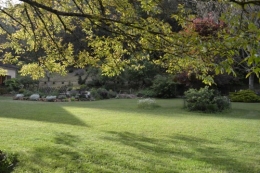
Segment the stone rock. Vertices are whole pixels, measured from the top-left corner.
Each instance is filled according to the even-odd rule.
[[[48,96],[44,99],[46,99],[46,101],[52,102],[56,101],[57,97],[58,96]]]
[[[24,94],[17,94],[12,98],[15,100],[22,100],[24,96]]]
[[[29,100],[38,101],[40,99],[40,95],[38,94],[32,94],[29,98]]]
[[[67,98],[66,94],[59,94],[57,98],[60,99],[66,99]]]
[[[116,98],[121,99],[132,99],[137,98],[137,96],[133,94],[117,94]]]

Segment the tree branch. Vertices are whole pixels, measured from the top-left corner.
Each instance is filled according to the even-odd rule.
[[[148,30],[145,28],[134,25],[134,23],[130,22],[126,22],[109,18],[105,17],[102,17],[98,15],[89,14],[85,13],[79,13],[69,12],[61,11],[54,9],[53,8],[42,4],[34,1],[28,0],[19,0],[30,5],[36,8],[40,8],[42,9],[50,12],[57,15],[62,16],[79,17],[91,19],[99,21],[105,21],[117,23],[123,24],[123,25],[131,27],[137,29],[141,30],[146,31],[149,33],[156,35],[165,35],[164,33]]]
[[[39,10],[40,9],[38,9],[34,7],[36,13],[42,23],[43,24],[46,31],[48,35],[57,48],[60,54],[62,55],[62,51],[60,51],[60,48],[57,43],[51,35],[51,34],[45,22],[41,16],[41,14]]]
[[[1,11],[9,17],[20,25],[24,28],[25,28],[25,29],[28,33],[26,26],[24,25],[10,14],[4,10],[0,8],[0,12]]]

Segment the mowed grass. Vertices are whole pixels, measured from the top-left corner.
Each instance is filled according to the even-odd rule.
[[[260,173],[260,103],[232,103],[232,110],[217,114],[192,113],[182,109],[184,101],[180,99],[168,100],[157,100],[160,108],[149,110],[137,109],[137,100],[119,100],[115,99],[90,102],[59,102],[55,103],[23,101],[14,101],[10,98],[0,97],[0,149],[10,153],[17,153],[19,162],[14,171],[18,173],[23,172],[61,173],[74,172],[83,173],[94,172],[139,173],[143,172],[182,173],[256,173]]]

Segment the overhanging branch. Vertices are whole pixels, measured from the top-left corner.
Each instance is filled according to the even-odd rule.
[[[164,33],[148,30],[145,28],[138,26],[135,25],[135,23],[122,21],[100,16],[100,15],[89,14],[85,13],[81,13],[69,12],[61,11],[54,9],[53,8],[42,4],[34,1],[28,0],[19,0],[30,5],[36,8],[40,8],[49,12],[57,15],[58,16],[77,17],[86,18],[98,21],[104,21],[116,23],[122,24],[126,26],[130,27],[144,31],[146,31],[151,34],[158,35],[165,35]]]

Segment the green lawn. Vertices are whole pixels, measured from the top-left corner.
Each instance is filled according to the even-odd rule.
[[[192,113],[182,109],[183,101],[179,99],[173,100],[157,100],[161,107],[153,110],[142,110],[137,108],[137,100],[108,100],[89,102],[77,102],[57,103],[22,101],[14,101],[10,98],[0,97],[0,149],[10,153],[18,153],[19,163],[13,172],[52,173],[65,173],[72,172],[85,173],[92,172],[141,173],[145,172],[180,173],[184,172],[189,173],[260,173],[260,103],[232,103],[232,110],[224,113],[212,114]]]

